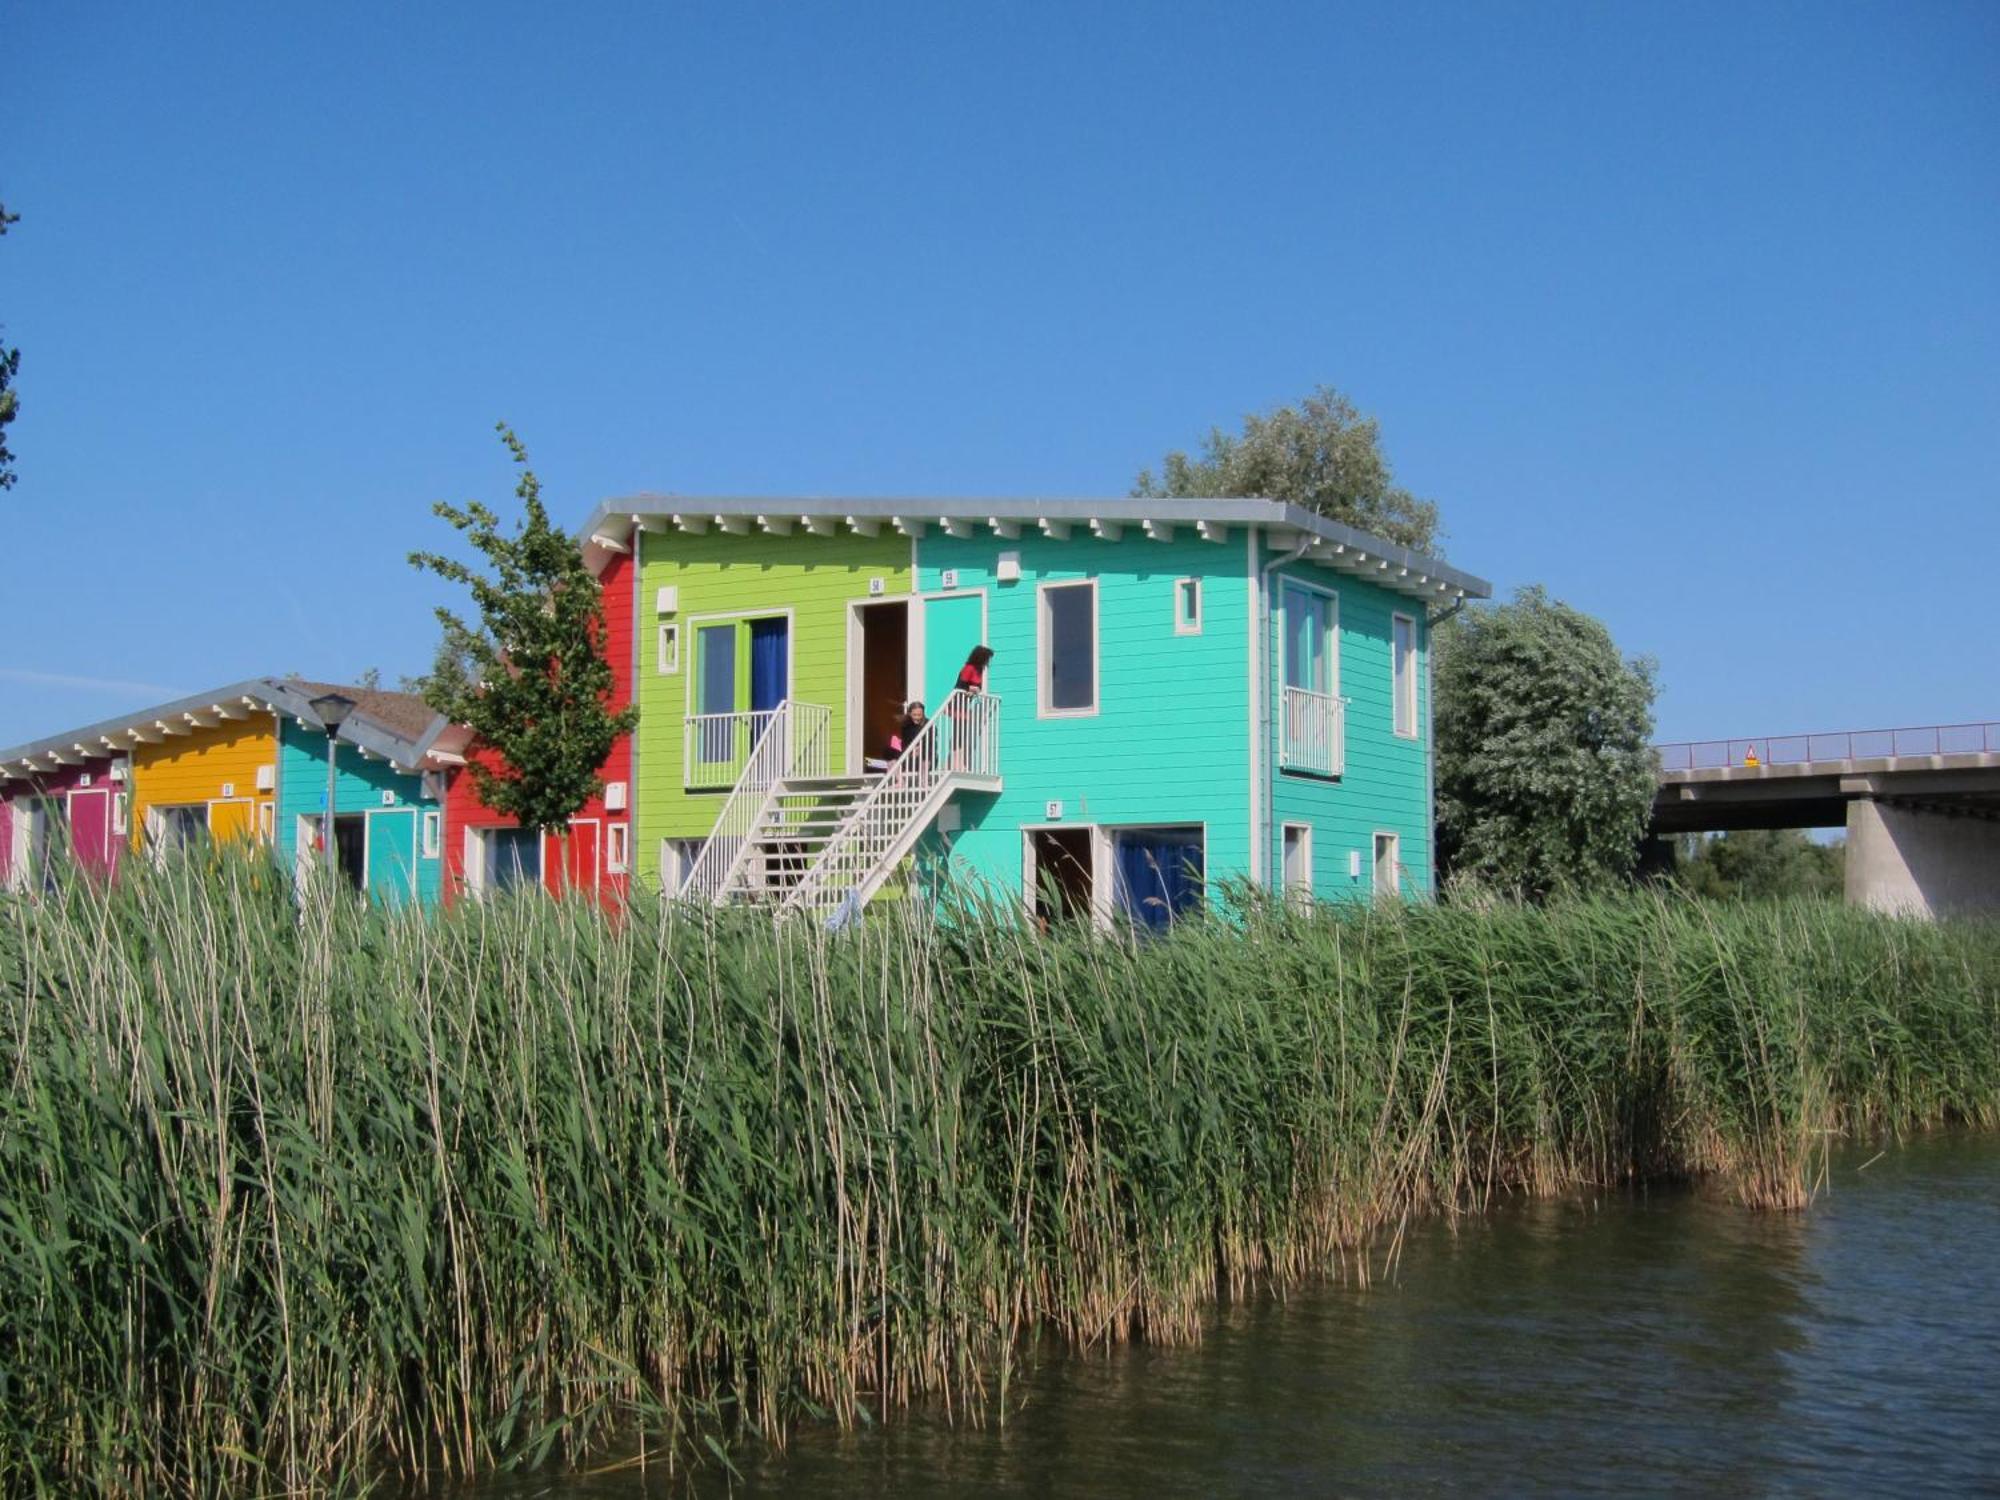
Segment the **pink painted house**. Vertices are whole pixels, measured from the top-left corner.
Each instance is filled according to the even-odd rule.
[[[126,838],[127,780],[123,756],[84,756],[65,763],[50,758],[45,767],[25,772],[16,767],[0,782],[0,888],[21,886],[49,867],[49,850],[67,840],[80,866],[94,874],[108,877],[115,869]]]

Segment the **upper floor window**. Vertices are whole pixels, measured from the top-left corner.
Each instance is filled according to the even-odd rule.
[[[1286,582],[1282,594],[1284,686],[1330,696],[1336,693],[1338,680],[1336,646],[1337,610],[1335,596],[1300,584]]]
[[[1395,733],[1400,736],[1416,737],[1418,730],[1415,641],[1415,620],[1409,616],[1397,614],[1392,616],[1392,685]]]
[[[1202,590],[1200,578],[1177,579],[1174,588],[1174,633],[1186,635],[1200,634],[1202,630]]]
[[[1091,715],[1099,712],[1097,584],[1089,580],[1067,583],[1045,584],[1040,587],[1039,632],[1039,705],[1042,716]]]

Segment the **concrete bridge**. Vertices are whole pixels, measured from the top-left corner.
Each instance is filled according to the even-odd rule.
[[[1846,899],[1851,903],[1909,916],[2000,911],[2000,722],[1661,744],[1659,782],[1654,805],[1655,835],[1752,828],[1846,827]]]

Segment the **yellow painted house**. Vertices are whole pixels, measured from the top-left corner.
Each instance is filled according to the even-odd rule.
[[[276,713],[271,705],[243,698],[212,703],[200,711],[182,710],[178,724],[161,717],[148,727],[156,738],[136,741],[130,752],[133,788],[130,829],[134,847],[172,847],[203,831],[217,840],[252,840],[267,844],[274,838],[278,738]]]

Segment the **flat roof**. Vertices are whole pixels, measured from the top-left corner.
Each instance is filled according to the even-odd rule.
[[[1491,598],[1491,583],[1452,565],[1288,503],[1259,498],[893,497],[796,497],[683,496],[644,492],[603,501],[582,528],[585,545],[627,550],[634,530],[700,532],[715,528],[786,535],[795,530],[831,535],[843,527],[859,534],[876,534],[885,526],[915,538],[933,527],[961,538],[985,529],[1002,541],[1029,527],[1062,537],[1081,529],[1112,540],[1130,529],[1165,538],[1181,527],[1220,543],[1232,527],[1259,526],[1282,548],[1304,547],[1304,559],[1362,577],[1394,592],[1439,603]]]

